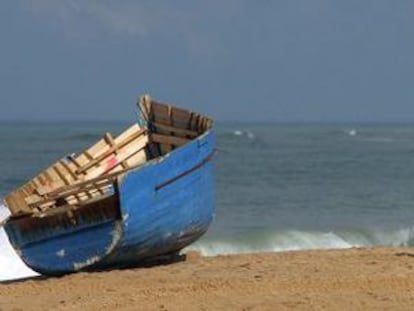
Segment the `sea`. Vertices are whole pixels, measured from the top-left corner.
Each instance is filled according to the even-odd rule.
[[[214,220],[207,234],[186,249],[199,251],[203,256],[260,252],[275,252],[297,250],[384,246],[414,246],[414,124],[320,124],[316,123],[276,124],[218,123],[216,127],[217,153],[214,161],[216,182],[216,211]],[[65,155],[80,151],[90,145],[108,131],[115,134],[120,132],[128,126],[128,122],[56,122],[52,123],[2,122],[0,126],[0,199],[54,161]],[[37,275],[24,265],[10,245],[4,231],[0,228],[0,280],[10,280]],[[8,215],[7,209],[0,203],[0,221]]]

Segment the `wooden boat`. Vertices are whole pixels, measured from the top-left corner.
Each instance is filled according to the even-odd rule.
[[[210,161],[214,152],[215,144],[212,120],[197,113],[153,101],[147,94],[140,99],[138,106],[141,112],[139,121],[115,138],[108,133],[93,146],[77,155],[67,156],[43,171],[31,180],[5,197],[5,203],[12,215],[3,225],[11,243],[24,262],[32,269],[42,274],[61,274],[84,270],[91,270],[136,263],[163,255],[175,253],[196,240],[207,230],[214,214],[214,194],[212,165]]]

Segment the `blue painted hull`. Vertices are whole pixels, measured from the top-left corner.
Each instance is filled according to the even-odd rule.
[[[101,209],[101,214],[90,217],[91,211],[82,211],[76,212],[71,222],[57,220],[54,226],[42,226],[42,219],[34,220],[29,224],[24,221],[14,220],[6,223],[5,229],[12,244],[25,263],[34,270],[44,274],[61,274],[84,270],[98,269],[112,266],[133,264],[158,256],[176,252],[198,239],[208,228],[214,214],[214,191],[213,168],[210,161],[215,147],[214,132],[210,130],[198,138],[160,158],[148,162],[144,166],[128,172],[118,183],[111,200],[117,200],[118,211]]]

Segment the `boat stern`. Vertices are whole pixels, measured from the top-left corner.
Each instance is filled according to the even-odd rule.
[[[8,220],[4,227],[12,245],[23,261],[32,269],[42,274],[57,275],[89,269],[99,264],[114,249],[121,239],[122,233],[121,221],[114,212],[108,203],[107,208],[103,207],[99,208],[100,213],[96,213],[97,208],[72,211],[69,216],[66,212],[48,217],[35,219],[31,218],[12,219]]]

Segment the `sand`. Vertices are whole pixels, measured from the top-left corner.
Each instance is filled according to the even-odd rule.
[[[400,248],[375,248],[368,249],[326,250],[271,253],[210,257],[201,257],[195,253],[188,254],[186,260],[176,263],[148,268],[139,268],[90,273],[78,273],[58,278],[52,277],[0,284],[0,310],[200,310],[414,310],[414,249]]]

